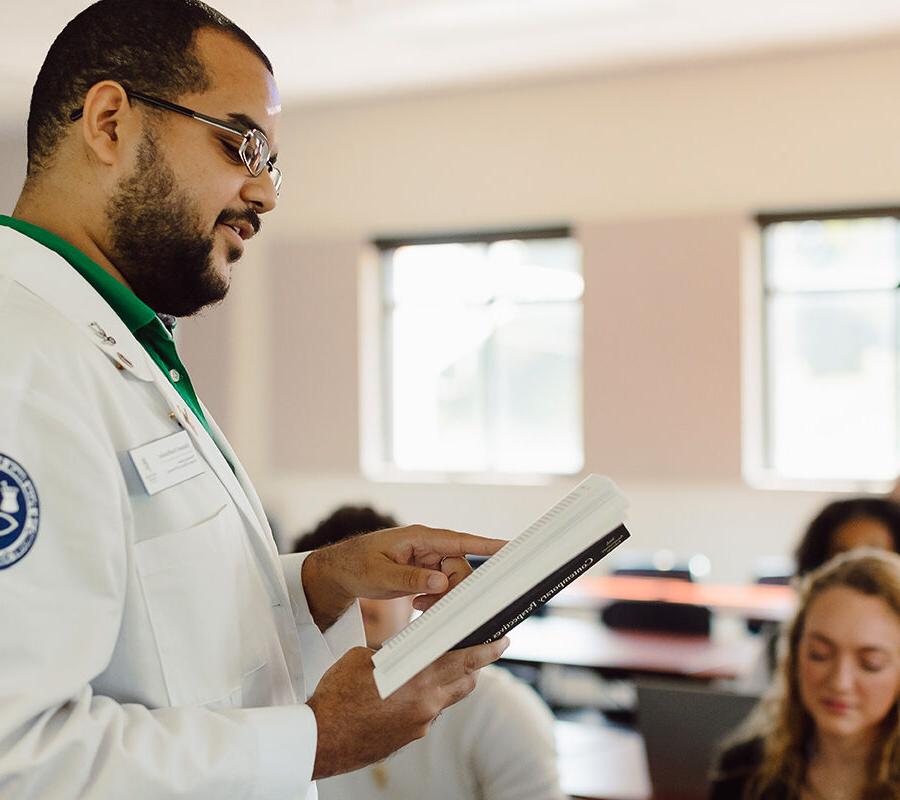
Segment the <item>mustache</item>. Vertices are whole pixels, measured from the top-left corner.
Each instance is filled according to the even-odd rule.
[[[259,214],[250,207],[240,212],[226,211],[222,212],[217,219],[216,224],[223,224],[228,225],[243,221],[248,223],[253,228],[254,234],[259,233],[262,225]]]

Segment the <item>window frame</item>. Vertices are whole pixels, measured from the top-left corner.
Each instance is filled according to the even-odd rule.
[[[435,233],[377,237],[370,240],[369,257],[361,264],[360,285],[360,354],[361,397],[369,400],[360,403],[361,443],[361,468],[367,478],[379,481],[472,483],[486,485],[544,485],[567,481],[584,471],[584,461],[577,471],[570,473],[438,470],[433,471],[408,469],[397,466],[393,458],[393,439],[391,397],[393,381],[391,349],[392,345],[391,304],[388,299],[387,285],[389,270],[385,269],[385,257],[388,252],[406,246],[441,244],[487,244],[507,240],[530,240],[568,238],[579,241],[570,225],[553,225],[542,227],[452,231]],[[582,454],[584,460],[584,417],[582,396],[580,418]],[[579,301],[583,314],[583,296]]]
[[[791,222],[893,218],[900,224],[900,206],[858,206],[761,212],[753,216],[754,231],[743,251],[742,266],[742,314],[744,321],[742,333],[742,470],[745,481],[755,488],[780,490],[885,493],[893,488],[895,479],[790,477],[777,472],[772,465],[770,428],[771,424],[770,369],[768,358],[770,339],[769,310],[772,291],[767,282],[765,252],[765,231],[770,225]],[[900,357],[900,312],[897,313],[895,351]],[[900,392],[900,360],[894,374],[895,385]],[[894,289],[900,310],[900,282]],[[900,429],[900,412],[898,412],[898,429]]]

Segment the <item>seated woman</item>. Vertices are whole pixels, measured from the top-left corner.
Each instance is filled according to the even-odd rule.
[[[900,723],[897,716],[900,691],[900,555],[865,549],[844,554],[811,573],[802,584],[798,612],[784,635],[778,681],[773,690],[719,759],[710,796],[712,800],[895,800],[900,797]]]
[[[819,567],[835,555],[860,547],[867,547],[900,552],[900,504],[891,499],[876,497],[858,497],[833,502],[824,507],[810,523],[795,552],[796,574],[801,576]]]
[[[557,772],[552,713],[529,686],[498,667],[482,668],[476,689],[467,698],[444,711],[424,738],[407,745],[384,762],[318,782],[319,800],[422,800],[563,800]],[[316,549],[348,537],[398,525],[395,520],[366,507],[345,506],[321,522],[314,531],[297,540],[296,551]],[[360,600],[367,645],[375,650],[409,623],[413,609],[411,596],[384,600]]]

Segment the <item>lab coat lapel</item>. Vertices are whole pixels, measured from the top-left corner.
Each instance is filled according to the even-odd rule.
[[[58,254],[15,230],[0,226],[0,276],[5,275],[43,299],[69,320],[121,370],[126,371],[145,383],[151,381],[153,364],[125,324],[88,282]]]
[[[261,502],[245,469],[225,436],[206,407],[201,403],[202,409],[209,425],[212,440],[220,454],[224,454],[222,461],[226,460],[235,468],[227,470],[236,483],[247,503],[256,522],[255,529],[259,535],[254,537],[252,545],[263,549],[258,555],[259,560],[266,564],[274,564],[278,569],[278,575],[272,578],[273,587],[277,587],[276,600],[286,608],[290,609],[290,600],[281,570],[277,546]]]
[[[226,439],[204,408],[213,436],[209,433],[160,369],[156,368],[153,376],[157,387],[172,410],[174,417],[188,434],[197,449],[229,493],[245,520],[254,554],[262,569],[274,601],[289,607],[290,605],[274,541],[255,492]],[[235,465],[234,472],[225,457]]]
[[[161,370],[157,367],[153,376],[154,382],[171,409],[175,419],[190,436],[195,446],[227,490],[249,525],[257,536],[263,536],[262,526],[237,478],[216,443],[193,412],[187,406],[184,400]]]
[[[244,518],[253,549],[275,601],[291,608],[271,534],[260,504],[244,471],[220,430],[211,421],[211,427],[218,439],[221,449],[148,354],[115,312],[87,281],[57,253],[12,229],[0,226],[0,276],[5,274],[42,298],[72,322],[121,369],[146,382],[153,382],[165,400],[173,416],[190,436],[195,446],[226,489]],[[223,451],[232,459],[240,481],[223,455]]]
[[[222,431],[217,424],[207,408],[201,401],[201,406],[210,428],[211,437],[219,450],[234,468],[233,473],[246,497],[254,515],[264,533],[266,541],[271,543],[273,551],[277,553],[276,545],[261,502],[244,467]]]

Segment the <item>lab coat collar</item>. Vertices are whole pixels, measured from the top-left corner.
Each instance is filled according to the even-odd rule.
[[[27,236],[9,227],[0,227],[0,274],[4,274],[45,300],[75,324],[76,328],[113,361],[119,370],[126,371],[145,382],[153,381],[152,361],[148,361],[145,351],[122,320],[85,279],[58,254]]]
[[[197,449],[226,488],[251,529],[254,548],[262,548],[259,559],[263,566],[274,600],[290,608],[290,601],[281,575],[273,538],[260,503],[246,473],[221,431],[207,414],[213,436],[208,432],[177,391],[117,314],[85,279],[58,254],[13,229],[0,227],[0,276],[6,275],[46,301],[70,321],[122,371],[126,371],[142,381],[154,383],[170,409],[170,416],[188,433]],[[234,472],[229,461],[236,466]]]

